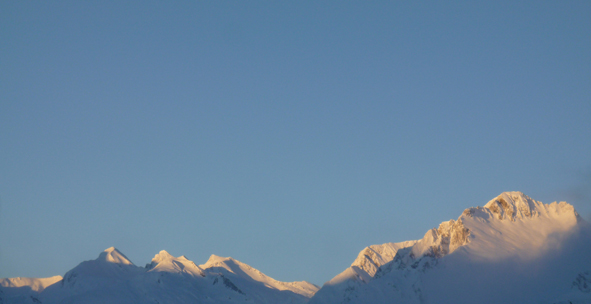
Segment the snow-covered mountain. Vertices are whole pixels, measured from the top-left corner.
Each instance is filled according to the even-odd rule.
[[[591,303],[591,230],[588,223],[579,216],[571,205],[564,202],[548,204],[539,203],[520,192],[505,192],[487,203],[484,207],[467,208],[458,219],[441,223],[439,227],[429,230],[421,240],[402,243],[372,246],[363,250],[352,266],[324,285],[309,302],[310,304],[327,303],[551,303]],[[364,253],[380,247],[397,245],[395,255],[389,254],[389,262]],[[376,272],[360,271],[356,268],[362,255],[367,256],[368,269],[378,266]]]
[[[206,264],[198,266],[184,256],[174,257],[164,250],[159,253],[144,267],[139,267],[134,264],[115,248],[111,247],[102,252],[97,259],[83,262],[68,272],[63,277],[54,277],[46,279],[3,279],[0,283],[0,304],[15,303],[156,303],[288,303],[292,304],[307,303],[310,297],[318,290],[318,286],[305,282],[293,282],[289,283],[276,281],[250,266],[230,258],[224,258],[212,255]]]
[[[369,246],[361,251],[350,267],[319,288],[305,281],[288,283],[276,281],[250,266],[233,259],[212,255],[205,264],[197,265],[184,256],[175,257],[162,250],[144,267],[137,266],[115,248],[107,248],[97,259],[83,262],[64,275],[45,279],[15,278],[0,280],[0,304],[17,303],[272,303],[299,303],[322,304],[351,303],[591,303],[591,226],[579,216],[572,206],[564,202],[547,204],[536,201],[520,192],[505,192],[481,207],[467,208],[457,219],[444,222],[429,231],[420,240]]]

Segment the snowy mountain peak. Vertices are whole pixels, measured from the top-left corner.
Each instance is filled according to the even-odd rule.
[[[165,250],[161,250],[158,254],[156,254],[152,260],[152,263],[156,263],[156,264],[162,261],[174,259],[174,257],[166,251]]]
[[[146,269],[150,271],[157,272],[182,273],[192,276],[199,276],[204,277],[206,276],[202,269],[198,266],[192,261],[188,260],[185,256],[175,257],[170,254],[166,251],[162,250],[152,259],[151,263],[146,265]]]
[[[541,211],[537,210],[544,207],[542,204],[537,202],[520,192],[505,192],[503,193],[487,203],[484,207],[492,211],[498,219],[507,219],[511,220],[535,217],[539,215]]]
[[[205,263],[207,264],[222,263],[226,261],[233,260],[231,257],[224,257],[218,256],[214,254],[212,254],[209,258],[207,262]]]
[[[239,266],[244,264],[230,257],[223,257],[212,254],[206,263],[198,266],[204,269],[215,267],[221,267],[231,272],[233,272],[232,268],[234,267],[232,266]]]
[[[133,265],[133,264],[127,257],[114,247],[110,247],[102,252],[97,260],[111,263],[127,265]]]
[[[422,239],[406,248],[399,248],[394,256],[383,254],[383,245],[376,245],[365,248],[351,266],[328,282],[312,298],[309,304],[346,303],[432,303],[448,302],[461,303],[591,303],[591,278],[588,258],[591,251],[591,227],[578,215],[573,206],[565,202],[545,204],[534,200],[520,192],[503,192],[482,207],[467,208],[457,219],[443,222],[436,228],[429,230]],[[385,263],[377,268],[374,275],[370,277],[371,272],[383,259]]]
[[[61,285],[68,288],[83,289],[93,285],[94,283],[92,278],[96,277],[111,278],[112,280],[126,278],[139,272],[143,272],[143,269],[134,265],[127,257],[114,247],[110,247],[99,254],[98,258],[94,260],[85,261],[69,271],[64,276]]]
[[[441,223],[438,228],[429,230],[425,235],[412,249],[409,256],[414,259],[424,256],[439,258],[449,254],[462,247],[470,251],[476,256],[488,259],[494,259],[514,255],[526,258],[539,254],[534,248],[540,249],[550,234],[566,232],[582,220],[575,210],[573,206],[565,202],[546,204],[534,200],[521,192],[504,192],[490,201],[482,207],[474,207],[466,209],[456,221],[452,220]],[[511,250],[499,250],[500,242],[510,243]],[[470,246],[465,246],[473,242]]]
[[[212,254],[208,260],[205,264],[199,266],[204,269],[224,269],[232,273],[242,273],[241,269],[248,269],[246,270],[253,268],[248,265],[234,259],[230,257],[223,257]]]
[[[482,207],[472,207],[465,210],[461,217],[468,218],[474,217],[488,220],[492,218],[499,220],[505,220],[512,221],[539,218],[559,218],[573,220],[576,222],[583,221],[575,210],[573,206],[565,202],[546,204],[534,200],[528,196],[520,192],[505,192],[490,201]]]

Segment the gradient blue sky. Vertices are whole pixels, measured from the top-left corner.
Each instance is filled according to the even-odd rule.
[[[1,1],[0,6],[0,277],[61,275],[84,260],[94,259],[107,247],[116,246],[137,265],[143,265],[162,249],[203,264],[211,254],[234,257],[282,281],[307,280],[320,285],[349,266],[360,250],[369,245],[418,239],[441,222],[458,217],[465,208],[484,204],[502,192],[517,190],[545,203],[567,199],[587,219],[591,213],[591,1],[489,1],[396,3],[392,1],[197,2],[183,1]]]

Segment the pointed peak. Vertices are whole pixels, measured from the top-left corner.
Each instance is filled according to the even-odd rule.
[[[129,265],[133,265],[133,263],[122,253],[114,247],[110,247],[106,249],[99,255],[98,260],[104,261],[106,262],[120,264]]]
[[[146,264],[145,269],[149,271],[169,272],[174,273],[182,273],[189,274],[194,276],[198,276],[205,277],[203,270],[192,261],[188,260],[185,256],[175,257],[163,249],[162,251],[155,255],[150,264]]]
[[[173,261],[171,260],[185,261],[192,262],[187,257],[183,255],[178,257],[175,257],[169,253],[165,250],[161,250],[158,254],[157,253],[151,261],[154,265],[164,261]]]
[[[232,264],[236,265],[240,265],[244,264],[230,257],[223,257],[212,254],[205,264],[199,266],[203,268],[216,267],[220,266],[225,268],[229,268],[233,267]]]
[[[230,257],[224,257],[218,256],[214,254],[212,254],[209,259],[208,258],[207,264],[211,263],[222,262],[230,260],[234,260]]]
[[[118,251],[116,248],[112,246],[113,247],[110,247],[104,250],[103,252],[109,252]]]

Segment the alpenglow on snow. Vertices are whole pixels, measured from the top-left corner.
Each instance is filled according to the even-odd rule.
[[[107,248],[97,259],[83,262],[64,275],[47,278],[14,278],[0,279],[0,303],[277,303],[308,303],[312,304],[361,303],[591,303],[591,226],[579,216],[572,206],[564,202],[547,204],[536,201],[520,192],[504,192],[481,207],[467,208],[457,219],[445,222],[426,232],[423,239],[369,246],[362,250],[350,266],[321,287],[306,282],[282,282],[274,280],[252,267],[233,259],[212,255],[205,264],[198,265],[183,256],[175,257],[163,250],[144,267],[136,266],[115,248]]]

